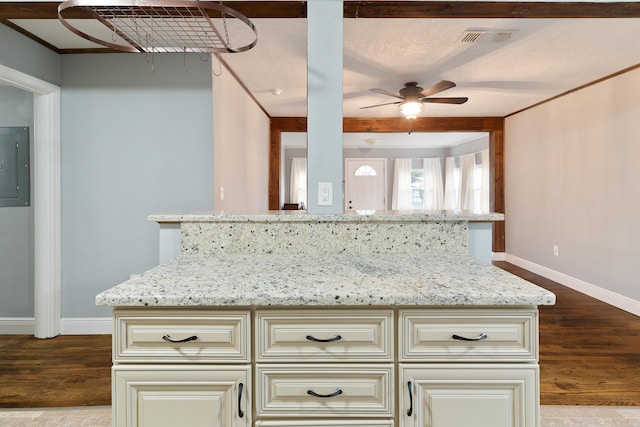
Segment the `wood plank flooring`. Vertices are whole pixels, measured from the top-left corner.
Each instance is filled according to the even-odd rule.
[[[640,406],[640,318],[507,263],[499,262],[497,266],[511,272],[557,294],[557,305],[540,308],[541,404],[546,405],[593,405]],[[73,336],[66,335],[42,341],[29,336],[4,335],[0,337],[0,408],[62,407],[98,405],[110,405],[111,336],[106,335]]]
[[[556,306],[540,306],[540,349],[541,405],[553,405],[640,406],[640,317],[636,316],[508,263],[496,261],[495,265],[551,291],[556,294]]]

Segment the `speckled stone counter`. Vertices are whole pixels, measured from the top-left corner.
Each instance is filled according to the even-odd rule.
[[[234,254],[209,257],[188,255],[169,262],[98,295],[96,304],[106,306],[360,306],[532,306],[555,303],[555,295],[491,265],[486,265],[468,256],[438,255],[427,257],[392,254],[349,254],[316,256],[312,255],[269,254],[247,255]]]
[[[205,213],[151,215],[149,220],[161,223],[179,223],[181,232],[181,254],[211,255],[237,253],[251,254],[270,253],[308,254],[365,253],[434,253],[467,254],[469,250],[469,223],[499,221],[503,220],[503,214],[489,213],[485,214],[438,212],[419,213],[407,212],[385,212],[366,215],[351,213],[336,215],[314,215],[298,211],[276,211],[251,214]]]

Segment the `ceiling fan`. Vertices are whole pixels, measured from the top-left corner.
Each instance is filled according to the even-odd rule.
[[[400,89],[398,94],[382,89],[375,88],[370,90],[373,92],[402,99],[398,101],[361,107],[363,109],[395,104],[399,105],[401,113],[408,119],[415,119],[422,110],[424,103],[458,104],[462,104],[468,101],[468,97],[432,97],[430,96],[456,86],[454,82],[443,80],[425,89],[417,85],[417,82],[406,82],[404,88]]]

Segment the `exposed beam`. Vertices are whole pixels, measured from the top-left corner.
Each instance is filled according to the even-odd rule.
[[[463,1],[344,1],[344,18],[351,18],[629,18],[640,17],[640,2],[485,2]],[[239,1],[223,1],[224,5],[228,6],[251,18],[306,18],[306,1]],[[0,2],[0,19],[57,19],[57,9],[60,2]],[[69,18],[83,19],[91,17],[80,11],[70,12]]]

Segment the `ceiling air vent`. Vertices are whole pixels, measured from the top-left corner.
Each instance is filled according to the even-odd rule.
[[[509,41],[517,30],[499,30],[477,29],[470,29],[463,32],[458,38],[457,43],[463,44],[478,43],[482,42],[485,43],[501,43]]]

